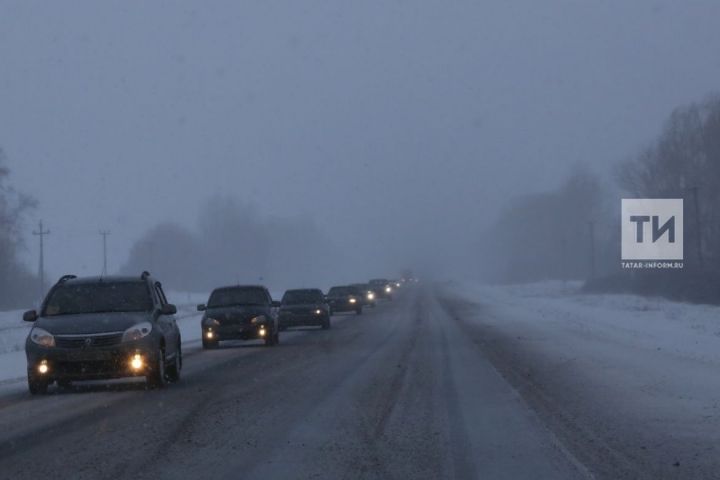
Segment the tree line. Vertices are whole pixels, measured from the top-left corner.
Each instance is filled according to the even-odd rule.
[[[720,97],[712,96],[702,101],[679,107],[672,112],[655,140],[637,154],[617,163],[608,179],[581,165],[568,175],[558,188],[517,198],[507,205],[483,241],[483,250],[494,253],[485,262],[492,278],[510,282],[552,279],[561,280],[590,280],[586,288],[599,291],[633,291],[701,301],[720,301],[720,294],[714,291],[720,276]],[[685,207],[684,222],[685,268],[681,271],[622,271],[620,264],[620,198],[683,198]]]
[[[10,173],[4,151],[0,148],[0,309],[20,308],[29,304],[36,300],[39,280],[35,275],[31,273],[20,259],[20,253],[25,247],[23,233],[24,222],[29,211],[36,207],[36,201],[30,196],[16,190],[9,184]]]
[[[320,231],[311,219],[266,218],[259,214],[256,207],[231,197],[218,196],[210,198],[202,207],[195,229],[172,223],[164,223],[148,230],[131,248],[128,261],[122,268],[122,273],[133,274],[148,268],[172,288],[181,291],[206,292],[221,284],[264,283],[281,286],[300,286],[324,282],[327,272],[333,271],[334,250],[330,242]]]

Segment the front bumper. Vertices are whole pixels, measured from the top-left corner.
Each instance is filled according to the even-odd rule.
[[[249,340],[264,339],[271,334],[272,328],[267,324],[261,324],[259,325],[234,325],[204,326],[202,328],[203,339],[207,341],[215,342],[223,340]]]
[[[157,350],[147,343],[134,342],[129,344],[103,348],[45,348],[33,345],[26,348],[28,376],[46,379],[50,382],[60,380],[90,380],[145,376],[158,364]],[[136,356],[140,359],[140,363],[132,361]]]
[[[354,303],[340,301],[336,302],[330,302],[330,307],[333,312],[345,312],[356,311],[362,307],[362,303],[358,302]]]
[[[284,327],[305,326],[322,326],[328,319],[327,313],[317,314],[313,313],[301,314],[292,313],[288,314],[280,314],[279,320],[280,326]]]

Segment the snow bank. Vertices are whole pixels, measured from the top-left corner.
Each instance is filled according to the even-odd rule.
[[[494,286],[471,284],[453,284],[451,288],[446,288],[447,294],[458,296],[468,300],[490,306],[502,318],[532,318],[532,322],[539,327],[546,326],[552,332],[559,327],[576,329],[580,328],[615,341],[646,349],[661,350],[685,358],[720,364],[720,307],[676,302],[657,297],[617,294],[580,294],[581,282],[542,282],[533,284]]]

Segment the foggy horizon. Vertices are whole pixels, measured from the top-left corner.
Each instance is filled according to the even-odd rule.
[[[708,45],[720,45],[720,35],[708,10],[720,11],[714,2],[673,3],[668,1],[608,2],[601,4],[563,3],[562,13],[551,14],[547,4],[376,2],[353,5],[283,2],[217,2],[203,8],[186,4],[75,3],[62,5],[4,2],[7,15],[0,16],[0,57],[3,61],[0,121],[0,145],[6,153],[14,187],[40,201],[25,223],[24,263],[37,271],[37,238],[29,234],[41,218],[52,232],[45,246],[49,282],[64,273],[97,274],[103,269],[100,230],[109,230],[109,272],[125,266],[132,245],[153,227],[170,221],[197,232],[202,205],[219,194],[253,206],[261,218],[309,222],[337,248],[355,252],[346,270],[391,275],[408,266],[435,272],[439,275],[474,276],[477,265],[467,266],[466,256],[478,247],[477,240],[514,196],[556,188],[579,162],[607,178],[612,167],[649,145],[675,107],[705,98],[720,85],[720,54]]]

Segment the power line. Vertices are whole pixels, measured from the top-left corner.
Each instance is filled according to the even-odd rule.
[[[44,230],[43,225],[42,219],[39,223],[39,228],[37,231],[33,231],[32,234],[39,237],[39,243],[40,247],[39,254],[39,266],[40,288],[40,298],[44,297],[45,289],[45,280],[44,257],[44,237],[51,234],[50,230]]]

